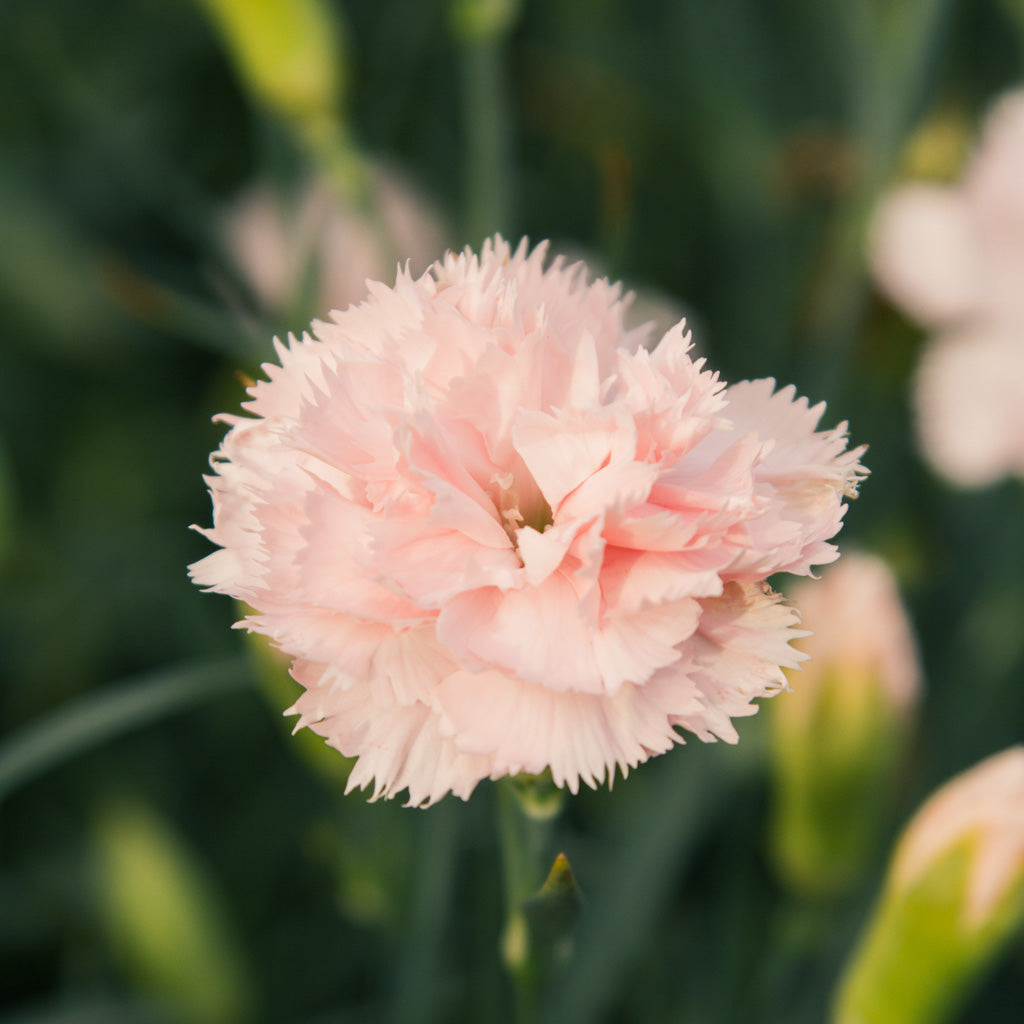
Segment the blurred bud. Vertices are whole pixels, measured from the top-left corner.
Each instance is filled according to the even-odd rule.
[[[343,83],[343,67],[340,25],[333,11],[319,0],[200,0],[200,4],[220,31],[238,71],[249,90],[263,103],[285,119],[305,122],[333,119],[341,108]]]
[[[515,796],[519,810],[528,819],[539,822],[547,821],[556,817],[565,806],[566,790],[555,785],[550,770],[546,769],[540,774],[520,773],[510,778],[509,787]]]
[[[500,38],[508,32],[518,15],[520,7],[520,0],[452,0],[451,13],[452,24],[457,37],[463,42],[489,41]]]
[[[954,180],[961,170],[968,155],[973,135],[974,127],[961,111],[945,109],[933,114],[921,123],[905,143],[899,160],[901,177],[948,182]]]
[[[770,712],[775,788],[772,830],[773,855],[781,875],[796,889],[815,895],[836,894],[858,880],[875,850],[890,807],[885,797],[891,789],[905,752],[920,683],[918,663],[911,630],[891,572],[882,559],[853,553],[825,572],[822,581],[792,590],[804,624],[814,634],[797,644],[812,657],[790,679],[795,691],[773,702]]]
[[[946,784],[924,806],[911,821],[896,848],[882,897],[860,946],[849,965],[839,992],[834,1017],[835,1024],[940,1024],[953,1018],[975,983],[1024,918],[1024,747],[1018,746],[990,758]]]
[[[571,951],[572,930],[584,906],[584,898],[573,873],[568,859],[564,853],[559,853],[555,859],[548,875],[540,889],[523,904],[523,910],[531,940],[531,947],[548,957],[564,960]]]
[[[520,977],[522,983],[535,990],[547,985],[553,975],[571,957],[575,925],[584,908],[585,900],[565,854],[560,852],[555,858],[544,883],[517,908],[507,922],[502,942],[502,954],[507,967]]]
[[[408,259],[414,273],[422,272],[443,248],[445,232],[440,216],[397,174],[380,166],[368,169],[369,204],[373,215],[343,200],[322,181],[314,181],[297,197],[292,210],[266,186],[258,186],[245,193],[229,211],[223,222],[224,240],[240,271],[264,306],[278,314],[293,313],[297,321],[307,322],[311,314],[322,316],[332,309],[343,309],[366,296],[366,279],[393,281],[397,262]]]
[[[201,1024],[224,1024],[251,1019],[251,995],[240,955],[230,932],[213,884],[170,825],[140,803],[122,802],[103,807],[95,827],[96,864],[102,904],[101,910],[114,947],[126,971],[138,987],[169,1009],[173,1020]]]

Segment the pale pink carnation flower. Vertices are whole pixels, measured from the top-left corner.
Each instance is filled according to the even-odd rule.
[[[982,486],[1009,474],[1024,475],[1024,161],[1024,90],[1003,96],[988,118],[979,144],[960,183],[950,186],[915,182],[896,188],[880,202],[871,230],[871,267],[880,286],[909,316],[940,333],[924,354],[914,387],[919,433],[924,454],[940,473],[961,486]]]
[[[410,804],[432,803],[450,791],[466,799],[480,779],[548,769],[559,786],[594,785],[682,742],[678,726],[707,740],[737,740],[731,718],[756,712],[752,701],[786,687],[782,671],[803,659],[791,646],[799,617],[763,582],[775,572],[805,573],[838,557],[832,539],[861,475],[860,450],[847,451],[845,426],[817,431],[823,410],[766,379],[727,387],[688,355],[691,339],[680,323],[649,353],[644,329],[626,330],[619,288],[558,260],[545,270],[546,246],[511,248],[497,237],[480,253],[447,254],[418,279],[401,269],[394,288],[371,282],[369,298],[278,349],[281,365],[266,364],[267,379],[249,388],[248,416],[221,416],[231,427],[213,461],[214,528],[202,532],[222,548],[191,567],[197,584],[242,600],[256,610],[239,625],[266,635],[293,658],[292,675],[305,689],[290,711],[356,762],[347,785],[390,797],[407,788]]]

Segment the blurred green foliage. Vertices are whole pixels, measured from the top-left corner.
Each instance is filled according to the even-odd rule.
[[[926,662],[927,696],[910,771],[891,783],[902,815],[943,778],[1024,736],[1024,531],[1019,481],[960,495],[936,480],[915,454],[905,395],[922,337],[867,287],[861,233],[872,199],[901,164],[904,141],[924,118],[953,109],[970,125],[990,98],[1022,76],[1019,4],[994,0],[538,0],[480,7],[501,22],[485,41],[455,34],[473,6],[417,0],[337,0],[332,11],[346,28],[345,145],[401,168],[447,217],[452,245],[477,244],[494,228],[586,253],[601,270],[670,297],[690,315],[701,349],[728,380],[773,375],[829,402],[829,422],[848,419],[873,471],[842,535],[887,556],[901,574]],[[201,473],[222,432],[209,418],[243,399],[236,370],[254,376],[275,332],[302,329],[313,307],[276,320],[233,257],[220,226],[230,202],[255,181],[295,190],[308,175],[312,151],[246,87],[201,5],[159,0],[6,0],[0,8],[0,672],[0,746],[74,699],[105,693],[111,680],[240,653],[230,602],[196,593],[184,570],[210,546],[185,525],[210,518]],[[510,1002],[497,941],[503,919],[493,786],[424,813],[341,795],[341,782],[311,766],[256,688],[225,694],[48,765],[0,805],[0,1017],[23,1024],[182,1020],[193,981],[163,1000],[110,935],[110,901],[95,872],[95,815],[122,815],[104,841],[111,863],[133,854],[116,836],[149,833],[177,864],[193,861],[251,980],[246,1015],[255,1022],[507,1020]],[[588,900],[548,1013],[550,1021],[819,1022],[881,872],[883,851],[853,894],[839,903],[794,905],[770,873],[765,854],[767,745],[755,718],[736,749],[690,743],[601,792],[573,798],[555,834]],[[1017,1022],[1024,999],[1024,960],[1018,947],[969,1004],[970,1020]],[[231,1006],[238,976],[230,970],[209,996]],[[501,170],[482,192],[479,167]]]

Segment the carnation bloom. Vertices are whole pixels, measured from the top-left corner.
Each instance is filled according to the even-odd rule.
[[[280,363],[249,389],[248,416],[221,416],[231,427],[212,461],[213,528],[202,532],[221,547],[190,570],[197,584],[242,600],[254,610],[240,625],[266,635],[293,658],[292,675],[305,689],[290,711],[343,753],[358,756],[347,785],[390,797],[407,788],[410,804],[431,803],[450,791],[466,799],[479,779],[548,769],[559,786],[594,785],[680,742],[679,726],[707,741],[737,739],[730,718],[754,713],[751,701],[786,687],[782,668],[802,659],[790,646],[799,616],[763,582],[775,572],[805,573],[838,557],[832,538],[862,472],[859,450],[846,452],[845,426],[818,432],[822,410],[766,379],[728,387],[689,356],[690,335],[678,324],[649,353],[644,330],[626,330],[619,288],[557,260],[545,270],[546,245],[514,251],[498,237],[476,254],[447,254],[419,278],[400,270],[394,288],[371,282],[368,300],[313,325],[312,334],[277,347]]]
[[[1024,150],[1024,90],[1004,96],[989,116],[978,148],[959,183],[952,186],[914,182],[897,188],[881,200],[872,225],[871,262],[875,278],[888,295],[916,321],[940,333],[924,354],[914,387],[919,431],[924,454],[940,473],[961,486],[982,486],[1009,474],[1024,475]]]

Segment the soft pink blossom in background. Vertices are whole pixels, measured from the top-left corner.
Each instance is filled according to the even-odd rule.
[[[965,487],[986,485],[1006,475],[1024,475],[1024,95],[1024,91],[1004,95],[989,115],[978,147],[959,184],[952,186],[915,182],[897,188],[881,200],[872,225],[871,264],[879,285],[907,314],[938,335],[925,350],[915,384],[915,399],[922,450],[938,471],[955,483]]]
[[[369,298],[278,349],[280,364],[265,365],[267,379],[250,387],[245,416],[221,416],[230,428],[212,463],[213,528],[203,532],[221,548],[191,567],[197,584],[243,601],[255,610],[241,625],[265,635],[294,658],[292,674],[304,689],[291,711],[343,753],[358,756],[348,788],[372,786],[374,797],[408,791],[410,804],[432,803],[449,791],[466,798],[480,779],[550,769],[558,786],[594,785],[680,743],[679,727],[708,740],[737,740],[731,718],[755,713],[751,701],[785,688],[783,669],[802,660],[788,642],[800,634],[797,614],[764,584],[777,571],[801,574],[838,557],[832,539],[862,473],[859,450],[847,451],[845,425],[819,432],[823,410],[766,379],[727,386],[688,355],[690,336],[679,323],[649,353],[644,329],[625,329],[619,288],[558,260],[545,269],[546,246],[511,248],[498,237],[476,254],[447,254],[418,279],[403,269],[393,287],[371,283]]]
[[[222,230],[227,249],[237,263],[240,271],[267,309],[282,311],[297,298],[305,275],[312,270],[314,277],[313,301],[317,310],[343,309],[366,296],[366,279],[380,280],[393,274],[398,260],[408,260],[414,273],[425,271],[445,242],[445,229],[441,218],[402,176],[382,166],[370,165],[367,170],[373,217],[345,202],[322,180],[313,180],[289,203],[265,184],[251,187],[234,202],[223,219]]]

